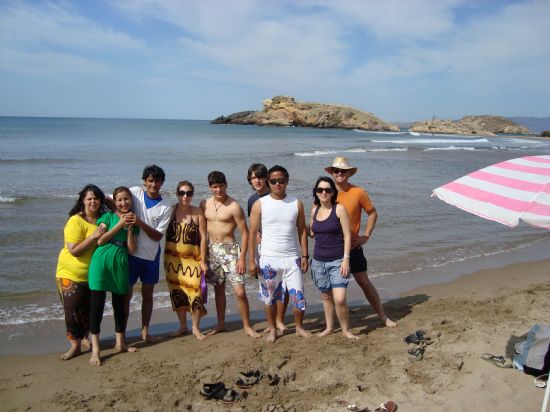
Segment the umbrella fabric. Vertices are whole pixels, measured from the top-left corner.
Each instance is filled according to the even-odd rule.
[[[520,220],[534,226],[550,229],[550,155],[543,156],[529,156],[505,161],[485,168],[467,175],[434,190],[432,195],[454,206],[487,219],[496,221],[511,227],[517,226]]]

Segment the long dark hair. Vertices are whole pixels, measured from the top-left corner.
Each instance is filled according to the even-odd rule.
[[[98,217],[102,215],[106,210],[105,201],[105,196],[102,190],[97,186],[92,184],[88,184],[80,191],[78,199],[73,207],[69,210],[69,217],[78,214],[83,214],[85,210],[84,199],[88,192],[92,192],[100,201],[100,206],[98,210]]]
[[[320,176],[317,180],[313,188],[313,190],[314,204],[319,206],[320,205],[320,201],[317,195],[316,191],[317,187],[320,182],[328,182],[331,187],[333,191],[331,198],[331,204],[333,204],[337,203],[337,199],[338,191],[334,182],[331,177],[325,176]]]

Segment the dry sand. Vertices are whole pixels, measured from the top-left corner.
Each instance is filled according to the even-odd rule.
[[[384,328],[369,308],[364,306],[351,308],[352,331],[360,336],[359,341],[350,341],[337,333],[324,338],[300,338],[293,334],[283,336],[274,344],[246,338],[238,325],[231,325],[230,331],[199,342],[190,335],[178,338],[163,338],[154,346],[136,342],[139,353],[114,354],[108,347],[102,351],[103,365],[95,368],[88,365],[89,353],[68,361],[61,361],[58,353],[43,355],[9,355],[0,358],[0,410],[99,410],[112,409],[126,411],[148,410],[219,411],[346,411],[340,400],[373,409],[385,400],[393,399],[402,411],[539,411],[545,391],[534,386],[532,377],[516,370],[498,368],[479,358],[485,352],[511,356],[515,342],[535,323],[545,323],[550,309],[550,261],[518,264],[465,276],[451,283],[412,290],[385,305],[388,315],[400,325],[394,329]],[[232,388],[239,372],[252,369],[278,374],[281,378],[279,384],[271,387],[265,379],[247,391],[246,398],[232,406],[205,399],[198,395],[203,383],[222,381]],[[409,358],[403,336],[421,328],[437,338],[426,350],[422,361],[414,361]],[[306,327],[313,332],[322,329],[323,315],[319,313],[306,314]],[[261,331],[266,323],[257,323],[254,328]]]

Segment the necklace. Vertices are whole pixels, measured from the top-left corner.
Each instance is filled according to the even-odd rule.
[[[216,215],[218,211],[221,207],[222,207],[224,203],[227,199],[227,197],[226,197],[223,202],[220,203],[219,206],[216,206],[216,199],[214,199],[214,204]]]

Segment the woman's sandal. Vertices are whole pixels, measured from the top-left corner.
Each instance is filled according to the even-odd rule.
[[[497,356],[490,353],[486,353],[481,356],[481,358],[498,367],[505,368],[513,368],[513,364],[509,361],[508,361],[502,356]]]
[[[263,375],[260,371],[256,370],[255,371],[243,372],[239,372],[239,378],[235,383],[239,388],[244,389],[248,389],[259,382],[262,379]]]
[[[219,382],[212,384],[204,384],[200,394],[207,399],[211,399],[223,402],[224,403],[233,403],[238,401],[242,399],[243,395],[242,393],[237,392],[232,389],[226,388],[224,382]]]
[[[537,376],[534,381],[535,386],[539,388],[545,388],[547,385],[548,380],[549,376],[548,374],[542,374],[544,375]]]
[[[397,410],[398,408],[397,404],[394,402],[390,400],[386,402],[381,404],[378,408],[375,409],[375,412],[393,412]]]

